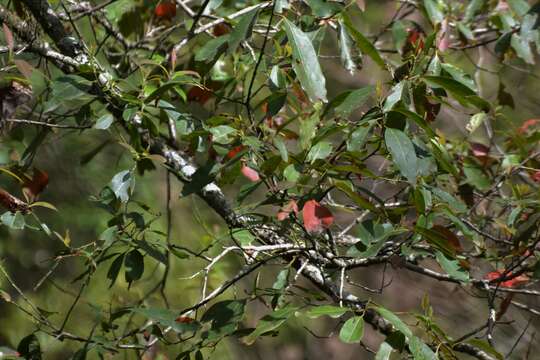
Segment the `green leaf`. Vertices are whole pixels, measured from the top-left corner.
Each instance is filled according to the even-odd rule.
[[[416,179],[418,172],[418,161],[412,141],[407,136],[403,131],[393,128],[387,128],[385,131],[385,142],[389,151],[391,154],[395,164],[403,175],[412,185],[416,184]]]
[[[391,111],[388,113],[396,112],[401,114],[405,116],[409,119],[415,122],[418,126],[422,128],[430,138],[434,138],[435,137],[435,133],[426,120],[416,113],[412,111],[406,109],[402,107],[399,107],[395,108]]]
[[[533,54],[531,48],[530,44],[527,40],[516,34],[513,34],[511,38],[511,47],[515,50],[518,57],[525,61],[526,63],[534,65],[535,63]]]
[[[505,54],[508,49],[509,49],[514,32],[510,30],[502,34],[495,43],[494,49],[497,54],[501,55]]]
[[[18,345],[17,350],[24,359],[29,360],[42,360],[40,344],[38,339],[35,334],[30,334],[22,339]]]
[[[319,63],[318,58],[312,43],[307,34],[303,32],[292,23],[285,18],[283,25],[292,48],[293,61],[292,62],[293,68],[303,88],[306,92],[310,99],[314,102],[321,100],[325,103],[327,100],[326,95],[325,78],[323,74]]]
[[[142,254],[137,250],[135,249],[126,254],[124,261],[125,269],[125,279],[130,285],[134,281],[139,280],[142,276],[144,272],[144,258]]]
[[[475,40],[475,38],[474,33],[473,33],[471,28],[467,25],[462,22],[457,22],[456,24],[459,31],[466,39],[471,41]]]
[[[407,81],[404,80],[393,86],[390,92],[385,101],[383,108],[383,112],[387,112],[391,110],[394,106],[405,97],[408,90]]]
[[[228,144],[234,140],[234,136],[237,134],[237,130],[227,125],[218,125],[220,126],[213,127],[209,129],[209,131],[212,135],[212,141],[219,144]]]
[[[272,289],[277,290],[283,290],[287,286],[290,270],[288,267],[279,272],[272,286]]]
[[[24,215],[20,212],[12,213],[8,211],[9,212],[5,212],[0,218],[0,221],[5,225],[12,229],[19,230],[24,229],[25,225],[26,225]]]
[[[255,241],[255,237],[253,236],[249,230],[245,229],[235,229],[237,230],[233,230],[232,234],[233,238],[237,241],[243,246],[247,246],[251,244],[251,243]]]
[[[100,116],[96,122],[93,127],[100,130],[107,130],[114,121],[114,118],[112,114],[108,112],[107,111],[104,115]]]
[[[228,38],[229,44],[228,50],[230,54],[231,53],[235,52],[239,44],[250,37],[256,20],[259,9],[257,8],[241,16],[239,21],[234,27],[234,29],[230,35],[229,40]]]
[[[296,182],[300,176],[300,172],[297,170],[295,165],[293,164],[289,164],[284,170],[283,174],[286,180],[292,182]]]
[[[125,170],[120,172],[115,175],[111,181],[110,185],[116,197],[122,201],[120,202],[126,203],[129,199],[130,195],[133,191],[135,184],[135,180],[131,171],[129,170]]]
[[[351,75],[353,75],[356,69],[356,64],[354,60],[354,56],[352,46],[352,40],[341,20],[339,20],[339,37],[340,55],[341,61],[346,70],[348,70]]]
[[[284,9],[288,9],[290,7],[289,0],[276,0],[275,7],[275,11],[277,14],[281,14],[282,13]]]
[[[441,63],[441,68],[451,75],[453,79],[466,86],[475,92],[477,91],[476,85],[473,79],[462,69],[451,64],[447,63]]]
[[[211,322],[211,329],[208,334],[207,339],[210,340],[215,339],[229,335],[236,331],[239,324],[244,318],[246,301],[244,300],[224,300],[226,301],[221,301],[214,304],[204,313],[201,319],[202,323]]]
[[[286,306],[286,307],[279,309],[268,315],[267,315],[260,319],[254,331],[248,335],[242,338],[243,342],[248,345],[253,344],[257,339],[259,337],[267,333],[275,330],[279,328],[282,324],[286,322],[291,315],[298,310],[298,307]]]
[[[375,359],[376,360],[389,360],[392,352],[393,350],[392,346],[387,343],[388,342],[382,342],[376,354]]]
[[[474,165],[470,164],[464,164],[463,171],[466,177],[468,183],[475,187],[479,190],[483,191],[487,190],[491,187],[491,183],[489,179],[482,170]]]
[[[317,160],[320,159],[325,159],[331,154],[332,150],[332,144],[329,142],[325,141],[321,141],[313,146],[308,153],[307,156],[306,160],[311,163],[313,163]]]
[[[405,45],[407,41],[408,34],[407,29],[407,27],[404,21],[398,20],[393,23],[392,28],[392,34],[394,42],[394,46],[397,51],[401,53],[403,48]]]
[[[465,11],[465,15],[463,20],[464,22],[468,22],[472,20],[475,14],[481,9],[484,4],[486,0],[471,0],[467,6]]]
[[[469,281],[469,274],[465,270],[461,268],[457,260],[451,260],[441,253],[442,252],[436,251],[436,257],[437,261],[441,266],[445,272],[453,278],[457,280],[465,283]]]
[[[503,360],[504,356],[494,349],[487,341],[473,338],[473,339],[468,340],[467,343],[474,346],[479,348],[489,354],[493,356],[497,359],[499,360]]]
[[[365,87],[348,92],[341,102],[334,109],[335,113],[340,116],[345,117],[349,116],[351,113],[365,104],[372,94],[375,86],[367,86]]]
[[[324,0],[306,0],[306,2],[312,10],[314,14],[318,17],[323,18],[328,18],[333,16],[340,11],[342,5],[336,2],[332,2]]]
[[[468,87],[455,80],[451,78],[438,76],[424,76],[424,80],[428,85],[436,88],[441,87],[447,91],[458,101],[465,106],[471,105],[476,107],[482,110],[489,111],[491,105],[487,101],[476,95],[476,93]]]
[[[275,145],[279,152],[282,160],[287,163],[288,161],[288,151],[285,142],[279,136],[275,136],[273,140],[274,145]]]
[[[400,228],[394,229],[391,223],[385,223],[381,224],[371,220],[366,220],[356,227],[356,235],[360,240],[360,242],[349,248],[346,255],[361,258],[369,258],[377,255],[384,246],[388,237],[399,234],[404,232],[405,230]]]
[[[434,0],[424,0],[424,6],[428,15],[430,19],[433,24],[441,23],[444,19],[444,15],[439,5],[438,1]]]
[[[340,331],[339,336],[342,341],[346,343],[359,343],[363,337],[364,329],[364,321],[363,317],[359,316],[354,316],[346,321],[343,325]]]
[[[355,28],[351,20],[346,13],[342,13],[343,23],[355,41],[361,52],[368,56],[378,65],[384,70],[386,70],[386,65],[384,61],[375,47],[368,39]]]
[[[301,148],[305,150],[310,148],[312,139],[314,138],[316,134],[317,126],[320,121],[318,113],[315,113],[308,118],[300,120],[300,124],[299,135]]]
[[[364,145],[367,139],[368,134],[373,126],[373,123],[370,123],[366,125],[361,125],[356,128],[351,134],[347,141],[347,151],[359,151],[363,150]]]
[[[396,330],[401,332],[408,339],[412,338],[413,335],[412,332],[406,324],[397,316],[392,312],[382,307],[378,306],[379,307],[375,307],[376,311],[386,320],[393,325]]]
[[[306,312],[306,316],[310,318],[317,318],[321,316],[328,316],[332,318],[338,318],[347,312],[348,312],[348,308],[328,305],[323,305],[314,307]]]
[[[340,180],[335,182],[335,187],[343,192],[361,208],[370,210],[374,212],[378,211],[376,207],[367,199],[365,198],[356,191],[355,190],[352,183],[349,181]]]
[[[58,78],[53,81],[51,87],[51,93],[50,100],[45,103],[44,108],[44,112],[49,112],[54,111],[60,108],[65,111],[76,109],[78,109],[82,106],[95,98],[95,96],[89,94],[92,86],[91,82],[80,76],[76,75],[66,75]]]
[[[118,232],[118,228],[117,226],[113,226],[108,228],[104,231],[101,234],[98,238],[100,241],[104,241],[104,243],[103,247],[105,248],[109,246],[116,240]]]
[[[413,356],[414,360],[436,360],[439,358],[435,354],[419,337],[413,336],[409,341],[409,348]]]
[[[508,4],[512,10],[513,11],[519,16],[524,16],[529,10],[530,6],[526,0],[507,0]]]
[[[473,115],[468,122],[465,127],[467,131],[471,133],[475,131],[479,126],[483,124],[488,117],[488,115],[484,112],[480,112]]]
[[[222,36],[210,40],[203,45],[195,54],[195,61],[200,62],[211,63],[217,60],[220,55],[224,53],[227,48],[230,34]]]

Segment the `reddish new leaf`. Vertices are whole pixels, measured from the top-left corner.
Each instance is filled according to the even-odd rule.
[[[215,25],[212,30],[214,36],[218,37],[229,33],[231,31],[229,26],[227,24],[223,23],[218,23],[220,24]]]
[[[500,287],[506,287],[511,288],[528,282],[529,278],[525,275],[513,276],[512,271],[503,276],[504,270],[495,270],[497,271],[490,272],[485,275],[484,278],[490,281],[497,282],[501,277],[510,279],[500,282]]]
[[[440,225],[433,225],[432,230],[436,231],[448,241],[449,245],[453,248],[458,252],[460,252],[463,250],[459,240],[457,236],[451,231],[445,227]]]
[[[185,316],[180,316],[175,319],[175,321],[178,323],[187,323],[187,324],[191,323],[196,320],[195,319]]]
[[[540,119],[529,119],[525,121],[524,121],[522,125],[518,128],[518,133],[521,134],[526,134],[529,129],[530,128],[534,127],[538,124],[540,123]]]
[[[536,170],[532,176],[532,179],[536,182],[540,182],[540,170],[537,170],[537,172]]]
[[[47,173],[36,168],[34,168],[33,177],[25,181],[23,185],[23,192],[31,202],[35,200],[39,194],[43,191],[48,184],[49,180],[49,177]]]
[[[277,220],[282,221],[288,218],[290,214],[293,210],[295,214],[298,214],[299,210],[297,204],[295,200],[290,200],[285,206],[281,208],[277,215]]]
[[[170,20],[176,16],[176,6],[174,2],[164,1],[159,4],[155,9],[155,16],[160,19],[169,20]]]
[[[204,105],[213,95],[213,93],[207,89],[196,86],[193,86],[188,92],[187,97],[188,101],[192,101],[197,102],[202,105]]]
[[[233,159],[236,155],[245,149],[245,146],[243,145],[238,145],[233,148],[226,154],[226,158],[229,160]]]
[[[303,215],[304,225],[306,229],[309,233],[316,233],[321,232],[325,228],[327,228],[331,226],[334,220],[332,213],[325,207],[315,200],[310,200],[305,203],[302,211]]]
[[[260,177],[257,171],[245,165],[243,165],[241,169],[242,174],[248,179],[253,182],[256,182],[260,180]]]

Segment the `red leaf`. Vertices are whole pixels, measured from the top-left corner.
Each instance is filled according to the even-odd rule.
[[[506,287],[511,288],[520,285],[529,281],[528,277],[524,275],[520,275],[512,278],[513,274],[509,271],[504,278],[511,278],[508,280],[502,281],[500,284],[501,287]],[[495,270],[497,271],[490,272],[485,275],[484,278],[485,279],[496,282],[502,275],[505,272],[501,270]]]
[[[180,316],[175,319],[175,321],[179,323],[191,323],[196,320],[195,319],[185,316]]]
[[[202,105],[203,105],[213,96],[212,92],[204,88],[201,88],[197,86],[193,86],[189,91],[187,95],[187,96],[188,101],[193,101],[197,102]]]
[[[537,170],[532,176],[533,180],[536,182],[540,182],[540,170]]]
[[[218,37],[229,33],[231,31],[228,25],[224,23],[220,23],[216,25],[215,25],[212,30],[214,36]]]
[[[49,177],[47,173],[36,168],[34,168],[33,177],[25,181],[23,185],[23,191],[29,199],[31,201],[35,200],[38,195],[44,190],[47,185],[49,181]]]
[[[294,211],[295,214],[298,214],[299,210],[297,204],[295,200],[290,200],[285,206],[281,208],[277,215],[277,220],[282,221],[288,218],[290,213]]]
[[[260,180],[260,177],[257,171],[245,165],[243,165],[241,169],[242,174],[248,179],[253,182],[256,182]]]
[[[226,154],[226,158],[230,160],[231,159],[232,159],[239,153],[246,148],[245,147],[244,145],[238,145],[233,148]]]
[[[414,27],[407,29],[408,34],[407,41],[407,42],[414,47],[417,48],[418,51],[423,50],[424,46],[424,33],[421,29]]]
[[[155,9],[155,16],[160,19],[164,19],[169,20],[176,16],[176,5],[172,2],[165,1],[165,2],[160,3]]]
[[[529,129],[530,128],[535,126],[540,123],[540,119],[529,119],[525,121],[524,121],[522,125],[518,128],[518,133],[521,134],[525,134]]]
[[[457,251],[459,252],[463,251],[462,247],[458,238],[454,233],[445,227],[440,225],[433,225],[432,230],[436,231],[441,235],[448,241],[449,245]]]
[[[305,203],[302,211],[303,215],[305,229],[310,233],[314,233],[321,232],[323,228],[327,228],[331,226],[334,220],[332,213],[325,207],[321,205],[315,200],[310,200]]]

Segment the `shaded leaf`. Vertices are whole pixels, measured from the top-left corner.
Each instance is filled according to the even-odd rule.
[[[416,178],[418,174],[418,161],[412,141],[407,136],[403,131],[393,128],[387,128],[385,131],[385,142],[389,151],[391,154],[394,162],[400,171],[407,179],[412,184],[416,184]]]
[[[247,336],[242,339],[245,344],[250,345],[254,343],[257,339],[259,337],[267,333],[275,330],[285,323],[292,314],[298,310],[298,307],[288,306],[284,307],[284,308],[277,310],[270,314],[265,316],[259,320],[257,326],[253,332]]]
[[[144,270],[144,258],[142,254],[137,250],[135,249],[126,254],[124,261],[125,269],[125,279],[130,285],[134,281],[138,280],[142,277]]]

